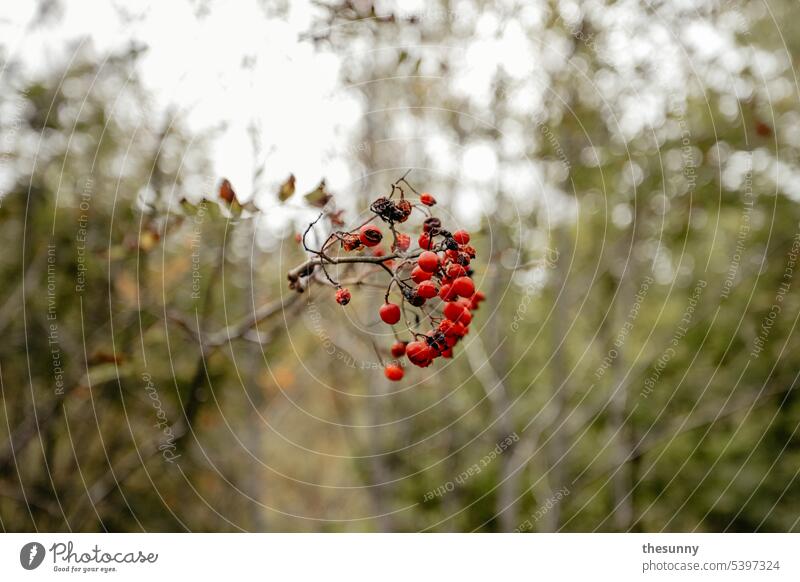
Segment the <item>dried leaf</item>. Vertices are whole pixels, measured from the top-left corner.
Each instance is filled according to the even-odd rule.
[[[223,179],[220,185],[219,192],[219,197],[229,204],[232,204],[236,199],[236,194],[232,187],[231,182],[227,179]]]
[[[294,175],[290,174],[286,181],[281,185],[278,194],[278,196],[281,201],[285,201],[291,197],[295,192],[295,184],[296,180]]]
[[[325,206],[332,196],[326,189],[325,180],[322,180],[317,188],[305,195],[305,199],[310,205],[321,208]]]

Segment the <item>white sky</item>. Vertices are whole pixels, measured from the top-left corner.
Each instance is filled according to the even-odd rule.
[[[229,177],[241,197],[250,198],[253,169],[264,166],[264,189],[272,192],[291,173],[295,173],[299,192],[311,190],[323,176],[334,192],[346,191],[356,179],[349,164],[364,108],[358,92],[343,88],[339,76],[341,57],[299,40],[300,34],[314,28],[315,9],[310,0],[288,0],[288,15],[268,16],[258,0],[214,1],[201,4],[208,10],[198,17],[197,1],[174,0],[63,1],[64,12],[44,26],[34,27],[38,2],[5,0],[0,6],[0,42],[33,71],[64,66],[68,41],[87,38],[99,56],[136,41],[150,48],[140,62],[140,75],[161,111],[174,104],[195,132],[226,126],[212,143],[210,172],[216,178]],[[596,1],[581,3],[561,0],[559,16],[569,26],[581,12],[592,10],[607,28],[598,50],[619,76],[599,74],[586,80],[596,98],[618,106],[618,115],[608,123],[629,137],[663,124],[668,108],[664,94],[682,99],[688,87],[685,79],[698,75],[720,92],[746,99],[755,89],[735,77],[748,63],[763,75],[778,75],[787,65],[768,53],[734,43],[735,26],[720,28],[705,17],[679,18],[680,30],[653,18],[634,0],[599,7]],[[500,67],[515,81],[510,100],[510,107],[529,120],[542,109],[553,77],[577,63],[568,63],[570,35],[549,30],[546,4],[531,2],[509,19],[500,7],[514,2],[488,3],[478,11],[474,3],[461,1],[451,29],[463,32],[447,39],[449,63],[448,91],[464,99],[482,116],[489,102],[494,75]],[[447,128],[424,127],[429,138],[425,154],[429,165],[461,176],[476,193],[497,181],[522,203],[549,181],[548,169],[525,155],[526,144],[540,133],[533,123],[496,120],[504,131],[498,144],[473,139],[455,147],[444,140]],[[429,9],[423,0],[381,0],[377,9],[412,13]],[[481,206],[482,197],[462,191],[461,218],[468,220],[493,209]],[[253,123],[260,129],[263,157],[254,160],[248,128]],[[651,62],[659,77],[657,85],[634,74],[641,62]],[[395,137],[414,137],[420,129],[407,123],[409,136],[395,128]],[[441,47],[417,49],[435,61]],[[349,58],[369,58],[369,47],[360,45],[363,52]],[[121,11],[132,17],[133,22],[123,22]],[[629,72],[630,83],[619,82]]]
[[[135,41],[150,48],[139,64],[143,85],[150,90],[160,111],[171,105],[177,106],[194,132],[227,126],[212,143],[213,174],[230,178],[241,198],[249,198],[255,164],[248,127],[252,122],[260,129],[266,187],[272,190],[293,171],[299,192],[311,190],[324,176],[333,189],[346,187],[351,182],[350,170],[343,160],[352,132],[357,129],[362,109],[357,94],[342,90],[338,82],[339,58],[298,40],[300,33],[310,30],[313,14],[309,0],[291,0],[288,18],[269,17],[255,0],[208,3],[209,11],[198,18],[194,4],[186,0],[150,1],[129,0],[113,2],[64,1],[64,11],[45,26],[35,27],[37,2],[3,2],[0,11],[0,40],[32,73],[63,66],[68,55],[63,48],[70,42],[85,37],[99,56]],[[133,22],[124,23],[120,11],[134,17]],[[246,58],[252,57],[252,67],[241,66]]]

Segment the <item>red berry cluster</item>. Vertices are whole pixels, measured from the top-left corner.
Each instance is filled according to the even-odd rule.
[[[315,256],[329,283],[336,287],[336,302],[346,306],[352,298],[349,289],[333,279],[325,265],[364,263],[373,271],[388,273],[391,278],[378,314],[383,322],[394,327],[395,342],[390,349],[393,360],[385,366],[385,376],[395,382],[404,377],[403,357],[416,366],[427,367],[438,357],[451,358],[455,345],[468,333],[473,313],[484,299],[484,294],[476,290],[472,277],[471,262],[476,256],[476,250],[470,244],[470,234],[463,230],[451,232],[442,227],[441,219],[431,215],[429,208],[437,203],[430,193],[417,193],[404,177],[392,184],[391,195],[377,198],[370,206],[373,217],[355,230],[334,232],[319,251],[305,248]],[[397,227],[408,220],[415,209],[424,215],[416,246],[412,248],[412,235],[398,231]],[[337,240],[345,254],[360,253],[364,258],[334,258],[325,252]],[[386,234],[392,238],[388,251],[380,246],[385,237],[381,228],[375,224],[376,219],[383,221],[388,227]],[[402,184],[411,189],[419,197],[417,202],[407,199]],[[303,274],[310,275],[316,265],[311,265]],[[369,272],[357,280],[361,283]],[[401,339],[404,334],[409,340]]]
[[[477,310],[480,304],[486,297],[479,291],[466,296],[455,297],[445,300],[440,291],[439,296],[442,300],[441,317],[430,317],[435,326],[425,334],[413,334],[415,338],[411,342],[397,341],[391,346],[391,353],[394,358],[401,358],[404,354],[412,364],[421,367],[427,367],[438,357],[451,358],[453,354],[453,347],[468,333],[473,311]],[[391,363],[385,367],[385,375],[391,380],[400,380],[403,376],[403,368],[397,363]],[[388,324],[395,324],[396,320],[383,317],[389,308],[397,308],[398,313],[397,305],[387,303],[381,309],[381,317]],[[427,284],[434,285],[428,282],[423,282],[419,286]],[[471,290],[475,290],[470,280]],[[442,288],[449,284],[445,283]]]

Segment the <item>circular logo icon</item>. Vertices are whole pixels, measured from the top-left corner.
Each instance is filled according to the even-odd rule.
[[[20,562],[23,568],[27,570],[32,570],[40,566],[44,559],[45,555],[45,549],[43,545],[37,542],[29,542],[23,546],[20,552]]]

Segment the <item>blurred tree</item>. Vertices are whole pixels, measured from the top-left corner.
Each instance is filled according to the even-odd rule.
[[[647,4],[442,2],[415,11],[368,3],[328,3],[329,17],[313,36],[342,50],[370,47],[348,62],[344,82],[361,88],[368,102],[363,139],[372,146],[364,166],[390,171],[398,158],[420,166],[430,187],[458,216],[466,205],[483,211],[483,249],[496,252],[482,285],[490,289],[491,313],[465,357],[475,375],[465,384],[448,369],[435,383],[458,388],[440,405],[441,441],[414,467],[400,467],[395,478],[407,480],[408,502],[421,498],[432,483],[446,483],[481,455],[471,448],[459,449],[454,460],[446,442],[482,441],[483,449],[515,430],[521,441],[490,470],[492,474],[444,496],[426,522],[431,529],[463,529],[529,530],[793,529],[799,516],[789,509],[796,493],[798,411],[794,395],[795,374],[785,360],[793,351],[796,295],[790,292],[800,215],[792,182],[777,178],[796,156],[797,100],[791,69],[794,52],[787,53],[768,11],[751,3],[702,3],[683,9],[668,3]],[[777,1],[769,7],[782,16],[780,28],[791,28],[796,5]],[[769,325],[763,352],[753,356],[764,321]],[[384,176],[373,170],[363,188],[371,192]],[[564,488],[571,493],[556,504],[549,502]],[[382,449],[398,446],[391,436]],[[424,469],[427,479],[409,477]],[[782,315],[769,316],[776,303]]]
[[[176,112],[157,112],[136,77],[137,48],[105,59],[84,52],[62,71],[31,80],[8,63],[0,92],[7,182],[0,209],[4,290],[0,299],[0,406],[9,439],[0,440],[0,517],[6,530],[537,531],[796,530],[799,404],[796,396],[798,207],[797,173],[796,2],[700,4],[684,8],[671,3],[453,2],[442,0],[414,13],[382,2],[321,3],[323,18],[308,37],[347,56],[341,83],[363,92],[366,113],[353,160],[365,176],[353,191],[359,208],[406,170],[440,200],[437,212],[470,228],[481,258],[477,278],[487,295],[465,347],[452,362],[399,387],[384,380],[372,340],[387,332],[374,315],[384,292],[365,285],[357,290],[359,307],[343,311],[321,285],[299,294],[288,291],[284,274],[306,258],[292,237],[269,237],[259,225],[275,217],[219,198],[217,179],[209,175],[205,136],[190,135]],[[310,204],[289,197],[293,220],[306,221]]]

